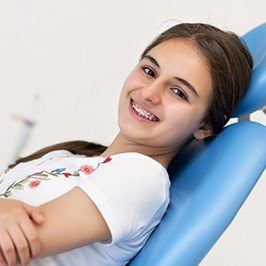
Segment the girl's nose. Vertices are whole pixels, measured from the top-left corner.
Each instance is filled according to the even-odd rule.
[[[148,101],[154,103],[152,104],[157,104],[160,102],[163,90],[164,90],[164,85],[162,80],[157,79],[144,86],[143,87],[140,94],[143,101]]]

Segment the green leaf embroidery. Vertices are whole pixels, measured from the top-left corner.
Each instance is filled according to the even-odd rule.
[[[38,173],[38,176],[49,177],[47,176],[49,175],[45,174],[40,173],[39,175]]]
[[[29,181],[28,177],[27,179],[25,179],[19,182],[22,184],[25,184],[29,182]]]
[[[78,171],[74,171],[72,175],[75,176],[79,176],[80,175]]]
[[[13,186],[14,189],[23,190],[23,185],[20,183],[18,183]]]

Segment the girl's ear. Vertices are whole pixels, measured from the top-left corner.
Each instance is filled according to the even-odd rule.
[[[195,131],[193,135],[194,135],[195,138],[201,140],[208,137],[213,135],[212,130],[210,125],[209,127],[206,123],[202,122],[202,123],[198,130]]]

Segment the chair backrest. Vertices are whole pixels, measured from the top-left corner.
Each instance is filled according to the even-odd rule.
[[[167,169],[171,180],[170,195],[170,204],[161,222],[152,233],[145,245],[140,251],[130,262],[129,266],[146,265],[150,266],[165,265],[169,266],[198,265],[203,258],[230,224],[243,204],[258,180],[266,166],[266,127],[259,123],[248,121],[235,123],[225,127],[219,136],[200,141],[195,141],[180,151],[173,159]],[[254,65],[251,82],[247,93],[235,110],[233,117],[244,115],[266,106],[266,22],[244,35],[242,39],[247,45],[254,59]]]
[[[251,80],[250,84],[245,96],[239,104],[234,110],[232,117],[238,117],[247,114],[249,114],[266,106],[266,88],[265,90],[266,81],[266,23],[263,23],[250,31],[243,36],[242,39],[246,44],[249,50],[252,55],[254,63]]]

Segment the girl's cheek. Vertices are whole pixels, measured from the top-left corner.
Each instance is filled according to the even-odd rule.
[[[130,77],[124,82],[123,89],[129,92],[130,91],[132,91],[140,88],[143,87],[143,82],[138,78],[132,77]]]

